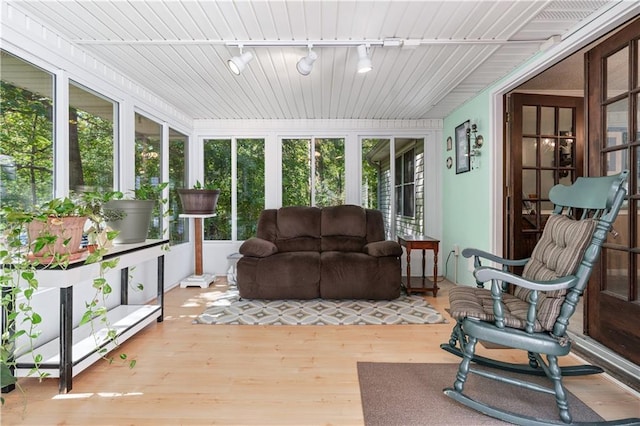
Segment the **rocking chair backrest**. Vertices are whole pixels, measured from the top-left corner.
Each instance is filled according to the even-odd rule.
[[[537,318],[543,328],[552,332],[557,337],[564,336],[570,317],[574,313],[576,305],[586,286],[607,234],[616,218],[626,195],[625,182],[629,171],[624,171],[618,175],[590,178],[580,176],[572,186],[556,185],[550,190],[549,197],[555,207],[553,214],[548,220],[542,235],[523,271],[523,277],[530,280],[547,281],[573,274],[578,282],[568,293],[564,290],[554,291],[539,295]],[[514,295],[527,302],[531,292],[518,286]],[[577,214],[581,215],[579,221],[572,218]]]

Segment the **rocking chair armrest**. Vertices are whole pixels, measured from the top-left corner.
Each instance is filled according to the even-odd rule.
[[[487,282],[491,280],[498,280],[503,282],[512,284],[532,290],[541,291],[552,291],[572,288],[577,284],[578,280],[576,276],[570,275],[553,280],[547,281],[528,280],[512,273],[491,267],[479,267],[474,273],[476,280],[482,282]]]
[[[469,258],[473,256],[491,261],[492,262],[507,266],[524,266],[529,259],[522,259],[514,260],[506,259],[484,251],[479,249],[470,248],[466,248],[462,250],[462,255],[467,258]]]

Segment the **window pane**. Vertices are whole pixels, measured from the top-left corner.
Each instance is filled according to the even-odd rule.
[[[555,172],[551,170],[540,170],[541,186],[541,198],[548,199],[549,197],[549,192],[551,188],[556,184],[555,177]]]
[[[522,170],[522,183],[523,199],[537,199],[538,197],[537,191],[536,172],[535,170]]]
[[[604,280],[606,287],[604,290],[619,296],[625,300],[628,300],[628,285],[630,281],[628,274],[629,269],[627,252],[610,249],[606,249],[606,277]]]
[[[204,238],[208,240],[232,240],[232,235],[231,194],[232,174],[231,139],[211,139],[204,141],[204,185],[211,188],[220,189],[220,194],[218,198],[216,209],[216,217],[210,218],[204,220]]]
[[[114,174],[115,126],[114,120],[116,108],[115,102],[108,100],[72,83],[69,87],[69,189],[79,191],[89,188],[100,190],[113,190]]]
[[[0,206],[27,206],[48,201],[53,197],[54,164],[53,159],[54,148],[53,97],[53,76],[1,50],[0,73],[1,78],[0,87]]]
[[[136,176],[135,189],[139,189],[145,186],[158,186],[161,182],[161,158],[162,154],[161,149],[162,125],[148,118],[136,113],[135,116],[135,164]],[[163,234],[162,206],[158,203],[154,210],[148,236],[151,239],[161,238]],[[128,192],[131,188],[124,188],[122,192]]]
[[[522,133],[528,135],[537,135],[536,124],[537,126],[537,108],[534,106],[523,106],[522,111]]]
[[[556,130],[555,121],[555,108],[551,107],[541,107],[541,124],[540,135],[555,135]]]
[[[310,155],[311,139],[282,139],[282,206],[294,206],[298,205],[307,206],[311,206],[311,159]]]
[[[178,218],[182,208],[177,191],[177,189],[185,188],[187,184],[187,168],[186,170],[187,157],[188,137],[181,133],[169,128],[169,179],[170,183],[169,200],[169,206],[171,214],[170,226],[170,244],[176,244],[188,241],[188,219],[182,218]]]
[[[628,83],[629,79],[628,68],[629,51],[627,46],[614,54],[606,58],[606,95],[607,99],[621,94],[628,90]]]
[[[619,173],[623,170],[628,168],[627,156],[628,150],[623,148],[618,150],[609,152],[605,154],[606,163],[607,167],[607,175],[611,175]]]
[[[555,164],[555,139],[551,138],[541,138],[541,146],[540,159],[542,167],[553,167]]]
[[[315,195],[315,205],[320,207],[325,206],[344,205],[345,197],[345,190],[344,186],[345,174],[345,169],[344,138],[317,138],[315,141],[315,177],[314,181]]]
[[[608,147],[626,144],[628,139],[628,99],[626,98],[606,106],[606,121],[605,126],[607,137],[607,145]]]
[[[530,137],[523,137],[523,143],[522,147],[523,151],[522,156],[522,162],[524,167],[536,167],[536,155],[537,139]]]
[[[362,206],[366,208],[376,209],[382,212],[385,226],[386,238],[391,239],[391,205],[392,199],[391,195],[390,168],[390,139],[363,139],[362,142]]]
[[[571,136],[574,134],[574,130],[573,109],[571,108],[559,108],[558,113],[559,111],[559,125],[558,127],[559,135],[564,136]]]
[[[265,144],[264,139],[242,139],[237,141],[237,240],[245,240],[256,235],[258,218],[265,205]]]

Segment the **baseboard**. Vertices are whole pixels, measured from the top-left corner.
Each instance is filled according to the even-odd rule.
[[[635,391],[640,393],[640,366],[637,365],[615,353],[601,344],[586,336],[569,333],[573,343],[573,351],[588,362],[595,364],[603,368],[609,374],[622,383]]]

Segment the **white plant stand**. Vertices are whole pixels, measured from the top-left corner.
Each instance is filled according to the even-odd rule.
[[[205,273],[203,271],[202,259],[203,237],[202,220],[208,218],[216,216],[215,212],[214,214],[180,214],[179,217],[193,219],[194,223],[195,245],[195,257],[194,274],[184,279],[180,283],[180,287],[184,288],[192,286],[198,286],[202,288],[208,288],[210,284],[216,280],[215,274]]]

